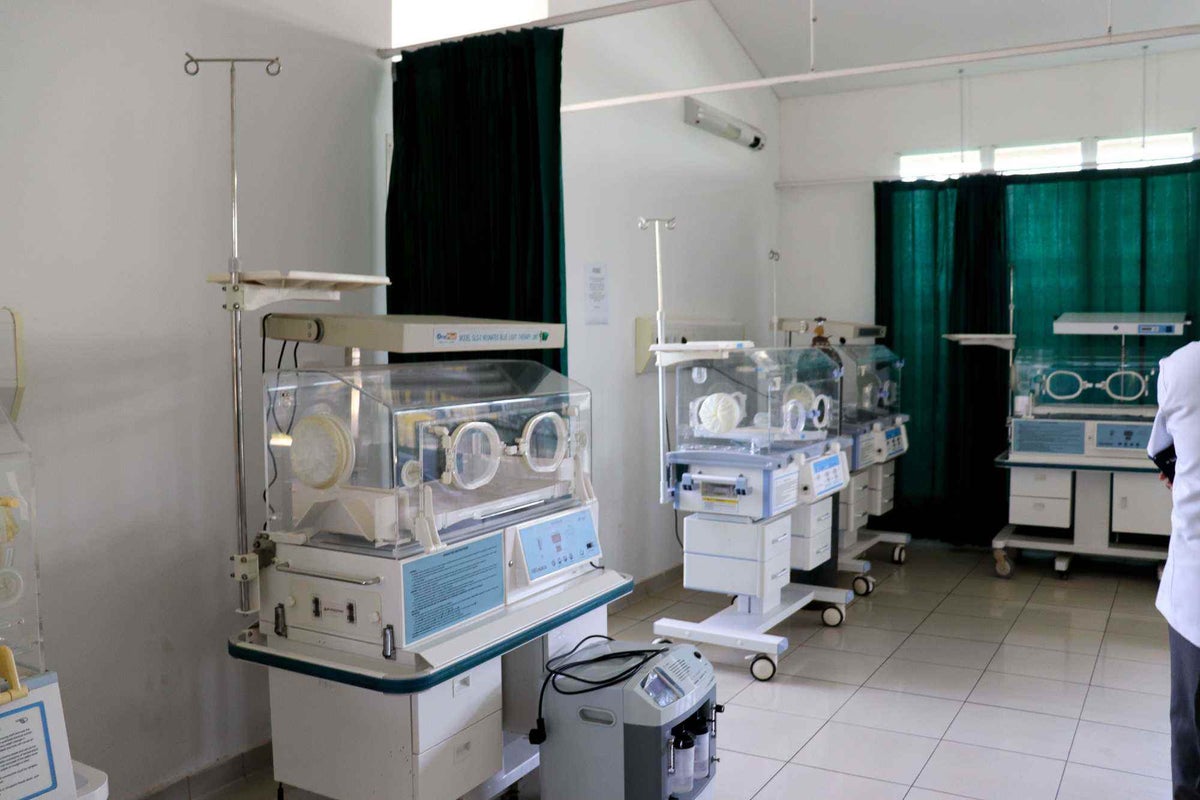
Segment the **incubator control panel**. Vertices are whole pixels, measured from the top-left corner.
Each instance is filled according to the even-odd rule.
[[[821,498],[833,494],[845,486],[846,482],[846,473],[843,457],[837,453],[813,460],[810,465],[812,476],[812,494],[814,498]]]
[[[1142,453],[1147,452],[1152,425],[1148,424],[1104,423],[1098,423],[1096,427],[1096,448],[1103,449],[1133,450]]]
[[[884,430],[884,449],[885,459],[890,459],[900,455],[906,452],[908,448],[907,435],[903,425],[898,425]]]
[[[563,515],[536,522],[518,529],[527,578],[531,583],[560,570],[598,558],[601,554],[595,525],[589,508],[582,508]]]

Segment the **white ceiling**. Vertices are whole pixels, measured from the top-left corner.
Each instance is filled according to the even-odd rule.
[[[816,67],[818,71],[1100,36],[1106,33],[1109,0],[816,0]],[[809,71],[809,0],[710,0],[764,76],[796,74]],[[1200,23],[1200,3],[1196,0],[1111,0],[1114,34]],[[957,73],[955,66],[874,76],[778,86],[777,94],[787,97],[883,85],[953,78]],[[1100,59],[1137,57],[1142,46],[1134,44],[976,64],[966,68],[966,75],[1026,69]],[[1187,37],[1151,43],[1150,53],[1200,47],[1200,37]]]

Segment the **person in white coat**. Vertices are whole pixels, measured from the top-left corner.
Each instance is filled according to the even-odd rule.
[[[1177,458],[1173,483],[1161,475],[1173,498],[1172,525],[1168,556],[1155,604],[1168,623],[1171,670],[1170,710],[1172,774],[1175,800],[1200,800],[1200,341],[1186,345],[1161,361],[1158,379],[1158,410],[1147,450],[1152,457],[1173,446]]]

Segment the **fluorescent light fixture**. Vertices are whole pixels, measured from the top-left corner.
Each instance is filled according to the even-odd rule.
[[[762,150],[765,146],[765,136],[762,131],[752,125],[729,115],[692,97],[685,97],[684,108],[685,122],[720,137],[734,142],[752,150]]]
[[[1189,162],[1194,156],[1193,132],[1148,136],[1144,138],[1140,136],[1115,139],[1102,139],[1097,142],[1097,166],[1101,169],[1156,165]]]
[[[902,180],[909,181],[922,179],[931,180],[943,180],[960,177],[961,175],[980,172],[982,166],[980,149],[954,151],[900,156],[900,176]]]

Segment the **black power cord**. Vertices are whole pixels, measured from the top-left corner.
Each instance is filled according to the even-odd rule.
[[[623,683],[633,676],[655,657],[666,652],[668,648],[652,648],[614,651],[561,666],[562,661],[575,653],[587,642],[594,639],[613,641],[612,637],[595,633],[582,639],[569,651],[547,661],[545,665],[548,674],[544,680],[539,694],[537,726],[528,733],[531,744],[539,745],[545,742],[547,735],[543,713],[544,699],[547,688],[552,686],[558,694],[569,695],[585,694]],[[637,659],[634,663],[621,669],[615,673],[600,679],[588,679],[572,673],[575,669],[612,661],[624,661],[632,658]],[[557,682],[559,678],[568,678],[586,686],[571,690],[560,687]]]

